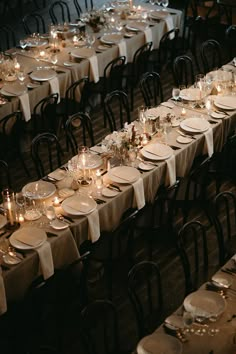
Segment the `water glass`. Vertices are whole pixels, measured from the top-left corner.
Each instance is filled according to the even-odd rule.
[[[166,7],[167,8],[169,4],[169,0],[162,0],[162,6],[165,8],[162,10],[166,11]]]
[[[173,99],[177,102],[179,100],[180,94],[180,89],[178,88],[173,88],[172,91],[172,95]]]
[[[22,49],[21,51],[24,52],[26,47],[27,47],[27,40],[23,39],[19,41],[19,44]]]
[[[86,38],[87,49],[88,48],[92,48],[92,46],[95,42],[95,36],[92,34],[87,34],[85,38]]]
[[[55,65],[56,65],[58,61],[58,59],[57,54],[52,54],[51,57],[51,63],[53,64],[53,68],[55,71],[56,67]]]
[[[46,206],[45,214],[48,220],[51,221],[55,219],[56,217],[55,208],[52,206],[48,206],[47,208]]]
[[[24,85],[24,82],[26,78],[26,74],[25,74],[24,70],[21,70],[17,72],[17,77],[20,82],[21,85]]]

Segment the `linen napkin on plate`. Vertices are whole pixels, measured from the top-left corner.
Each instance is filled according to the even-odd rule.
[[[92,242],[96,242],[99,239],[100,235],[100,226],[98,210],[94,210],[93,212],[88,215],[87,214],[88,222],[88,228],[89,238]]]
[[[98,64],[98,60],[96,55],[93,55],[88,58],[88,59],[90,63],[90,77],[91,75],[90,79],[94,81],[96,84],[99,80],[99,75]]]
[[[146,28],[148,29],[144,29],[146,30],[144,31],[146,43],[151,42],[152,42],[153,38],[152,36],[152,32],[151,28]]]
[[[51,93],[58,93],[58,99],[57,103],[60,103],[60,94],[59,81],[57,77],[55,77],[51,79],[50,78],[49,82],[51,90]]]
[[[2,270],[0,266],[0,315],[1,315],[7,311],[7,305],[5,289],[4,282],[2,275]]]
[[[208,156],[211,157],[214,151],[213,136],[213,132],[212,128],[209,128],[205,133],[204,131],[205,140],[204,149],[204,153],[208,153]]]
[[[165,184],[171,186],[176,182],[176,164],[175,157],[174,153],[171,157],[166,160],[167,166],[167,170]]]
[[[31,113],[30,108],[29,97],[28,93],[26,93],[19,96],[19,97],[21,108],[22,111],[26,122],[28,122],[31,118]]]
[[[143,179],[141,178],[140,177],[137,181],[132,184],[134,190],[133,207],[137,207],[139,210],[143,208],[145,205],[145,199],[144,192]]]
[[[123,40],[118,43],[119,51],[119,56],[125,56],[127,58],[127,50],[126,41]],[[127,61],[127,59],[125,60]]]
[[[49,242],[47,241],[46,241],[39,247],[35,249],[39,256],[40,264],[43,276],[45,280],[52,276],[54,273],[54,267],[52,255],[51,246]]]

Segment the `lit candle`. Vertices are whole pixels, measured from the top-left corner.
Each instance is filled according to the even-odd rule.
[[[110,21],[113,26],[115,22],[115,18],[113,17],[111,17]]]
[[[148,141],[146,134],[143,134],[142,139],[142,146],[143,146],[147,145]]]
[[[16,62],[14,66],[15,70],[18,71],[20,70],[20,66],[19,62]]]
[[[102,171],[98,170],[96,172],[96,182],[97,192],[100,193],[101,193],[101,189],[103,188],[103,182],[101,174],[101,172]]]
[[[222,90],[220,85],[217,85],[217,90],[218,94],[220,94]]]
[[[141,11],[141,7],[142,6],[138,5],[137,10],[140,11]]]
[[[183,106],[181,113],[181,116],[185,116],[186,114],[186,110]]]
[[[19,214],[18,219],[19,223],[22,224],[25,220],[23,214]]]
[[[56,196],[53,200],[53,206],[57,207],[58,206],[60,205],[60,202],[58,197]]]
[[[78,45],[78,36],[74,35],[72,39],[74,45]]]
[[[12,210],[12,206],[10,201],[8,198],[7,206],[8,210],[8,214],[10,225],[13,225],[14,223],[13,215]]]
[[[43,50],[41,50],[40,53],[39,53],[41,58],[44,58],[45,54],[45,51]]]

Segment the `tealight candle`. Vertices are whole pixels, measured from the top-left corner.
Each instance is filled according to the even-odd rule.
[[[44,58],[45,54],[45,51],[43,50],[41,50],[39,54],[41,58]]]
[[[23,214],[19,214],[18,217],[18,221],[21,225],[25,220]]]
[[[110,21],[113,25],[115,22],[115,18],[113,17],[111,17]]]
[[[183,107],[181,111],[181,116],[185,116],[186,114],[186,109]]]
[[[20,63],[18,62],[16,62],[14,66],[15,70],[18,71],[20,70]]]
[[[96,172],[96,182],[97,192],[100,193],[102,188],[103,188],[103,182],[101,172],[102,171],[98,170]]]
[[[221,86],[219,85],[217,85],[217,91],[219,95],[222,91]]]
[[[78,43],[78,36],[74,35],[72,39],[74,45],[77,45]]]
[[[148,144],[148,140],[146,134],[143,134],[142,139],[142,146],[144,146]]]
[[[137,10],[140,11],[141,11],[141,7],[142,6],[138,5]]]
[[[58,206],[60,205],[60,201],[59,201],[58,197],[55,197],[53,200],[53,206],[57,207]]]

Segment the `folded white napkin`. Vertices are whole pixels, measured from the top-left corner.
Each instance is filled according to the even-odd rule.
[[[166,24],[167,31],[169,31],[175,28],[174,27],[173,19],[171,15],[168,15],[164,20]],[[172,39],[174,38],[174,34],[171,34],[169,38]]]
[[[136,207],[136,205],[138,209],[142,209],[145,205],[145,199],[144,192],[143,179],[141,178],[140,177],[137,181],[132,184],[133,186],[134,192],[133,207]]]
[[[54,267],[52,255],[51,247],[49,242],[47,241],[43,243],[43,245],[35,249],[37,252],[39,256],[40,264],[43,276],[45,280],[52,276],[54,273]]]
[[[88,230],[89,238],[92,242],[96,242],[99,239],[100,235],[100,226],[98,210],[94,210],[93,212],[88,215],[87,214],[88,222]]]
[[[31,118],[31,113],[30,108],[29,97],[28,93],[26,93],[24,94],[19,96],[19,97],[21,108],[22,111],[26,122],[28,122]]]
[[[146,43],[151,42],[152,42],[153,38],[152,36],[152,32],[151,28],[146,28],[148,29],[144,29],[146,30],[144,31]]]
[[[58,93],[58,101],[57,103],[61,102],[60,101],[60,92],[59,81],[57,77],[55,77],[51,79],[50,78],[49,82],[51,90],[52,95],[54,93]]]
[[[90,63],[90,80],[93,80],[96,84],[99,80],[99,73],[98,64],[98,60],[96,55],[92,55],[92,56],[88,58],[88,59]]]
[[[5,289],[4,282],[2,275],[2,270],[0,266],[0,315],[1,315],[7,311],[7,305]]]
[[[123,40],[118,43],[119,51],[119,55],[121,56],[125,56],[127,59],[127,50],[126,41]]]
[[[173,154],[170,158],[166,160],[167,164],[167,170],[165,184],[171,186],[176,182],[176,166],[175,155]]]
[[[207,153],[208,153],[208,156],[211,157],[214,151],[213,136],[213,132],[212,128],[209,128],[205,133],[204,131],[205,138],[204,151],[202,152]]]

